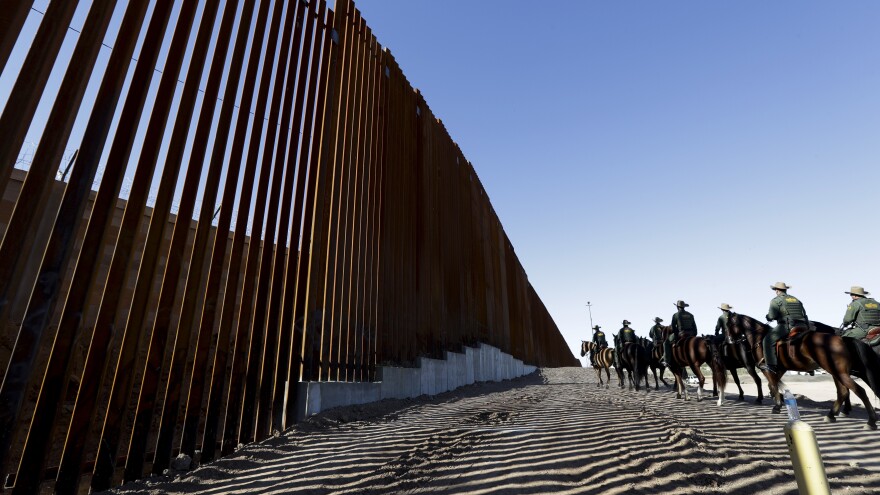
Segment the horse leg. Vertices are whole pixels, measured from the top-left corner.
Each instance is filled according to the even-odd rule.
[[[852,408],[850,397],[849,393],[845,398],[844,403],[841,412],[841,414],[845,416],[849,416],[851,412]]]
[[[824,420],[829,423],[834,422],[843,402],[849,396],[849,390],[834,376],[834,383],[837,393],[836,398]]]
[[[742,389],[740,381],[738,377],[738,374],[735,368],[730,368],[730,372],[735,383],[739,391],[738,401],[744,401],[744,390]]]
[[[608,389],[610,385],[610,378],[611,380],[610,373],[610,369],[606,367],[605,370],[606,375],[606,379],[604,387],[606,389]]]
[[[679,374],[678,374],[673,371],[674,387],[676,394],[676,399],[682,399],[682,396],[680,382],[680,378]]]
[[[680,367],[677,374],[678,382],[682,391],[685,402],[690,400],[686,382],[685,381],[685,367]]]
[[[660,367],[660,379],[668,389],[670,386],[670,384],[665,380],[664,376],[665,370],[666,372],[666,367]]]
[[[868,413],[868,422],[864,429],[877,430],[877,417],[875,409],[870,402],[864,389],[857,383],[853,379],[847,372],[840,375],[839,379],[842,385],[846,387],[846,392],[853,391],[863,403]]]
[[[702,394],[705,382],[705,378],[701,371],[700,367],[692,364],[690,366],[691,369],[698,378],[697,401],[702,401]]]
[[[764,398],[762,381],[755,368],[753,364],[748,364],[746,368],[747,372],[752,378],[756,385],[757,389],[757,396],[754,402],[756,404],[761,404]]]
[[[714,397],[718,397],[718,390],[717,383],[714,379],[713,381],[713,385],[712,396]]]
[[[769,394],[772,396],[774,403],[772,410],[773,413],[780,413],[783,403],[781,395],[779,391],[778,384],[781,377],[777,376],[776,374],[768,372],[764,374],[768,377],[768,384]]]
[[[724,368],[720,370],[721,385],[718,397],[717,405],[721,406],[725,403],[726,385],[726,381],[723,375],[725,373]],[[717,381],[713,375],[713,389],[717,388]],[[716,376],[720,373],[715,373]]]
[[[656,367],[652,365],[651,370],[655,380],[655,391],[660,389],[659,388],[659,382],[657,376],[657,369]]]

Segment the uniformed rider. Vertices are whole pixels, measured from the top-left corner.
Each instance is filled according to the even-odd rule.
[[[865,339],[872,328],[880,327],[880,305],[874,298],[868,297],[870,293],[866,291],[863,287],[853,286],[850,291],[844,293],[851,295],[852,301],[848,306],[843,322],[841,335],[845,337],[849,337],[857,339]]]
[[[592,341],[595,345],[595,350],[597,351],[608,347],[608,345],[605,334],[599,329],[601,328],[598,324],[592,327],[593,332],[594,332]]]
[[[622,351],[625,343],[630,342],[637,343],[638,339],[634,330],[629,326],[632,323],[625,319],[622,322],[623,327],[619,330],[615,354],[617,357]],[[615,363],[616,367],[617,363]]]
[[[682,336],[696,336],[698,331],[693,315],[684,309],[690,306],[682,300],[678,300],[675,305],[678,310],[672,317],[671,326],[671,331],[664,344],[664,348],[663,365],[668,367],[672,360],[672,345]]]
[[[663,337],[663,330],[664,326],[660,323],[664,320],[659,317],[654,317],[654,324],[651,328],[649,332],[649,336],[652,340],[655,346],[660,345]]]
[[[762,343],[764,355],[764,362],[758,365],[760,370],[777,373],[778,357],[776,351],[776,343],[785,338],[793,327],[804,327],[809,328],[809,320],[803,305],[801,301],[787,293],[789,286],[782,282],[778,282],[770,287],[777,294],[775,298],[771,300],[769,310],[766,317],[767,321],[776,321],[777,325],[768,332],[763,339]]]
[[[729,341],[729,337],[727,329],[727,325],[728,319],[730,315],[730,311],[733,307],[726,303],[722,303],[718,308],[722,310],[722,314],[718,318],[715,329],[715,335],[716,337],[720,335],[724,336],[725,340]]]

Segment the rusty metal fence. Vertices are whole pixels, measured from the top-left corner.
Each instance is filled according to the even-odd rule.
[[[305,380],[372,381],[377,365],[413,365],[419,356],[442,357],[443,352],[484,341],[536,366],[578,365],[522,268],[473,168],[349,0],[338,0],[334,11],[322,0],[93,0],[87,8],[75,0],[52,1],[43,12],[24,0],[5,5],[0,13],[0,68],[12,83],[0,119],[0,220],[4,232],[0,252],[0,365],[5,369],[0,396],[0,463],[14,494],[50,489],[63,493],[101,489],[165,470],[178,452],[209,461],[291,425],[296,407],[292,384]],[[25,171],[15,167],[26,139],[37,143]],[[76,13],[84,18],[80,28],[71,27]]]

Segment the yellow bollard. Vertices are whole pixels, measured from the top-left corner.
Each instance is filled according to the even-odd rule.
[[[798,490],[800,495],[830,495],[830,490],[815,433],[810,425],[800,420],[795,398],[786,387],[783,394],[785,403],[788,410],[789,420],[784,429],[792,463],[795,473]]]

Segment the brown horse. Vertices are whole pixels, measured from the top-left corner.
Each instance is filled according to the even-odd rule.
[[[708,363],[712,372],[713,381],[719,384],[722,392],[718,402],[719,406],[723,404],[723,391],[726,384],[726,377],[723,366],[718,356],[712,353],[709,345],[703,337],[681,336],[672,347],[672,363],[668,363],[676,381],[676,398],[682,398],[682,393],[685,400],[689,400],[687,389],[683,374],[685,368],[689,368],[698,379],[697,400],[701,402],[705,383],[705,377],[700,368],[702,364]],[[665,339],[672,330],[671,326],[664,326],[661,333]]]
[[[592,352],[591,364],[597,373],[598,381],[597,386],[601,387],[608,388],[610,381],[610,369],[613,365],[614,349],[608,348],[598,349],[595,343],[588,341],[582,341],[581,352],[581,357],[585,356],[587,352]],[[616,369],[618,376],[620,385],[623,386],[623,376],[621,370]],[[606,382],[602,378],[602,371],[605,370]]]
[[[810,331],[789,341],[784,339],[776,345],[779,364],[777,373],[766,372],[771,394],[774,398],[773,412],[780,413],[782,406],[782,399],[779,389],[781,378],[787,370],[809,372],[821,368],[830,373],[837,389],[837,397],[825,420],[832,423],[849,396],[850,391],[854,392],[864,404],[868,414],[868,422],[866,428],[876,429],[877,416],[874,408],[871,404],[865,391],[850,375],[862,373],[869,377],[865,380],[870,384],[880,383],[880,374],[874,362],[862,362],[854,346],[854,339],[846,339],[825,331]],[[744,337],[748,343],[756,362],[763,358],[762,338],[770,331],[770,326],[748,316],[731,313],[728,323],[728,329],[734,341]],[[880,391],[872,386],[875,394]],[[815,328],[824,329],[814,323]]]

